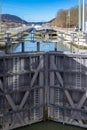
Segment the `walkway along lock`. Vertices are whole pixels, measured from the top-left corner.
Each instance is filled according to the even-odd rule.
[[[47,118],[50,120],[75,125],[87,128],[87,84],[86,86],[87,78],[87,55],[83,54],[65,54],[61,52],[49,52],[45,53],[40,52],[36,53],[26,53],[14,54],[8,55],[6,54],[3,56],[0,55],[0,130],[6,130],[15,128],[42,121]]]
[[[12,34],[8,33],[6,35],[6,46],[5,53],[9,53],[8,52],[9,45],[10,47],[12,43],[11,44],[12,40],[11,42],[11,36],[10,35]]]

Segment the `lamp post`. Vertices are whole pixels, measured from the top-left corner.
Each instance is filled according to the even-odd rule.
[[[68,10],[66,16],[66,24],[67,32],[69,28],[70,30],[70,10]]]
[[[85,30],[85,0],[83,0],[83,11],[82,24],[82,29],[84,33]]]
[[[68,24],[69,26],[68,27],[70,28],[70,9],[68,12]]]
[[[79,6],[78,10],[79,14],[78,19],[79,19],[78,23],[79,27],[79,32],[81,29],[81,0],[79,0]]]
[[[1,16],[2,9],[1,4],[1,0],[0,3],[0,33],[1,31],[1,25],[2,23]]]

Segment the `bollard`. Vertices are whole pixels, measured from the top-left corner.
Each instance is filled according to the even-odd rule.
[[[72,53],[72,44],[73,44],[75,39],[74,38],[74,34],[76,33],[71,33],[72,40],[70,46],[70,50]]]
[[[11,46],[11,40],[10,33],[6,33],[6,46],[5,53],[8,53],[8,47]]]
[[[72,41],[70,44],[70,50],[72,53]]]
[[[18,39],[21,39],[23,35],[24,34],[20,33],[18,35]]]
[[[22,53],[24,53],[24,42],[22,42]]]
[[[25,49],[24,40],[21,38],[23,37],[23,33],[19,33],[18,36],[18,40],[20,44],[21,42],[21,52],[24,53],[24,47]]]
[[[57,51],[57,42],[55,42],[55,51]]]
[[[37,42],[37,50],[39,53],[40,49],[40,42]]]
[[[74,43],[74,34],[76,33],[71,33],[72,39],[72,43]]]
[[[63,41],[64,37],[63,39],[63,33],[61,33],[61,42],[63,45]]]

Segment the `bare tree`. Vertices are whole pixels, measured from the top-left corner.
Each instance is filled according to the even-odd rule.
[[[53,26],[64,27],[73,27],[77,25],[78,25],[78,8],[76,7],[77,8],[72,8],[69,10],[59,10],[55,19],[56,20],[54,20],[49,24]],[[67,13],[70,12],[70,14]]]

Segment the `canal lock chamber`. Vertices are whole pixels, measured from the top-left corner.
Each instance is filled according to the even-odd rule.
[[[87,128],[87,98],[86,94],[87,88],[86,84],[87,80],[87,55],[83,54],[65,54],[61,52],[49,52],[45,53],[43,52],[40,52],[36,53],[28,53],[14,54],[8,55],[10,54],[5,54],[4,56],[0,56],[0,130],[4,129],[5,130],[12,129],[24,126],[45,120],[51,120],[68,124],[75,125]]]

